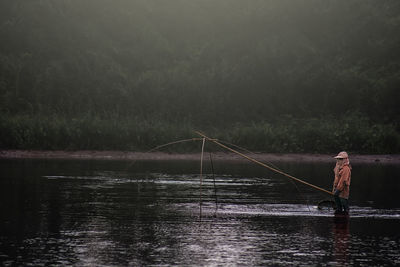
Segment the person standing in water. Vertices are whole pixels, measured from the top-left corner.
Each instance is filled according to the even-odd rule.
[[[334,170],[335,177],[334,180],[332,194],[333,192],[336,205],[336,209],[335,214],[342,213],[348,213],[349,209],[349,205],[348,202],[350,186],[351,176],[351,167],[348,156],[347,152],[342,151],[335,157],[334,157],[337,161]]]

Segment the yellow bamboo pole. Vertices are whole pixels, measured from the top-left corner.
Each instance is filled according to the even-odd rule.
[[[286,173],[275,168],[269,166],[257,160],[246,155],[227,146],[217,141],[217,139],[213,139],[208,137],[202,133],[198,131],[195,131],[197,134],[218,145],[228,150],[245,158],[255,163],[275,172],[283,175],[289,178],[298,182],[306,185],[318,190],[326,193],[330,195],[333,195],[333,193],[329,191],[315,185],[311,184],[293,176]]]
[[[200,217],[201,219],[202,211],[202,180],[203,166],[203,162],[204,150],[206,138],[203,137],[202,140],[202,147],[200,163]]]

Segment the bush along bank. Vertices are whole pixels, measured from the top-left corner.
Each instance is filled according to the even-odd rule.
[[[85,116],[78,118],[67,118],[56,116],[0,116],[0,149],[53,150],[106,150],[145,151],[160,145],[179,140],[197,137],[193,130],[202,130],[210,136],[245,148],[253,151],[273,153],[330,153],[344,150],[358,153],[395,154],[400,152],[400,133],[394,124],[376,124],[365,118],[355,116],[341,120],[332,118],[306,119],[283,118],[272,122],[265,122],[237,123],[230,126],[208,126],[203,128],[188,121],[178,122],[169,122],[159,119],[146,120],[135,118],[102,118],[90,116]],[[188,142],[167,147],[162,151],[175,152],[191,152],[198,151],[200,146],[199,142]],[[208,150],[218,150],[220,149],[209,145]]]

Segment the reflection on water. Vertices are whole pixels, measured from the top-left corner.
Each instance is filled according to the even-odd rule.
[[[285,178],[271,173],[252,164],[215,162],[215,176],[207,174],[202,185],[200,206],[199,162],[176,162],[166,161],[138,162],[127,170],[127,162],[97,161],[87,161],[1,160],[0,165],[1,170],[0,185],[0,259],[3,265],[77,265],[81,266],[202,265],[269,265],[276,266],[297,265],[400,265],[400,200],[398,195],[400,170],[398,166],[388,165],[365,165],[353,166],[350,219],[333,218],[331,210],[318,210],[316,204],[327,196],[299,185],[295,186]],[[286,163],[278,166],[292,174],[325,188],[331,188],[332,165],[326,164],[292,164]]]
[[[349,242],[350,236],[349,225],[349,221],[347,218],[343,219],[338,217],[333,225],[334,241],[334,251],[335,261],[343,265],[346,263],[348,264],[349,262]]]

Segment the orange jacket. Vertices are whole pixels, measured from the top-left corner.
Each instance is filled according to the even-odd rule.
[[[337,189],[340,191],[339,197],[343,198],[348,199],[349,195],[350,186],[351,178],[351,167],[349,164],[345,164],[340,168],[338,173],[335,177],[333,186],[334,190]]]

